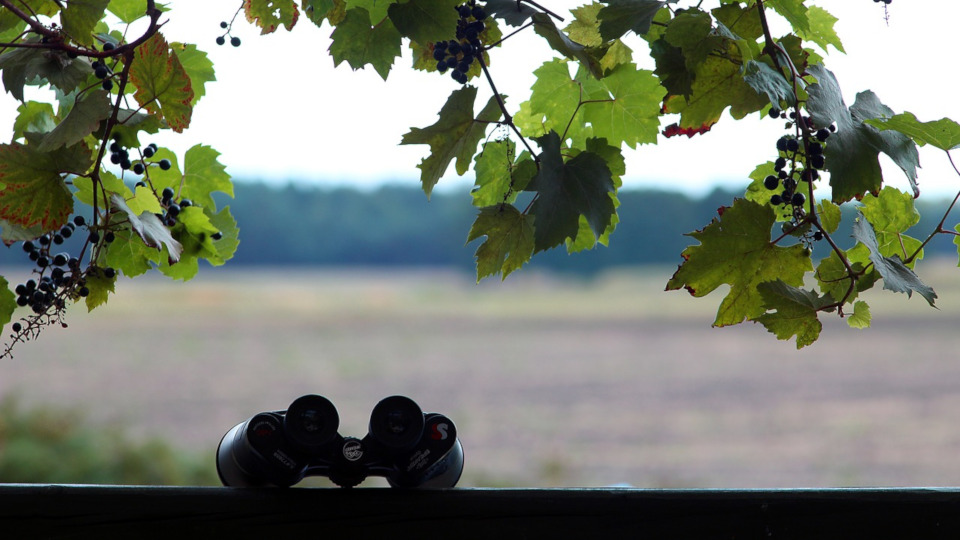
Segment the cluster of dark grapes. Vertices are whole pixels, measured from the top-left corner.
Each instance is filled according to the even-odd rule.
[[[90,64],[96,78],[102,80],[102,88],[108,92],[112,90],[113,86],[113,81],[109,78],[112,74],[110,69],[104,61],[100,60],[95,60]],[[103,51],[108,52],[115,49],[115,45],[110,42],[106,42],[102,47]]]
[[[774,164],[774,174],[767,176],[764,180],[764,187],[768,190],[775,192],[770,199],[772,206],[791,206],[795,221],[799,223],[802,219],[804,214],[803,206],[806,201],[806,197],[800,188],[819,178],[819,171],[825,167],[824,146],[827,140],[836,129],[834,125],[818,128],[813,125],[812,119],[806,116],[803,120],[810,136],[806,143],[793,135],[785,135],[776,142],[778,156]],[[769,113],[772,118],[788,119],[787,128],[795,128],[797,119],[796,112],[785,113],[774,108]],[[814,233],[814,240],[821,240],[821,232]]]
[[[161,205],[166,209],[164,214],[157,215],[167,227],[172,227],[176,225],[178,217],[183,208],[189,207],[194,203],[189,199],[183,198],[178,202],[174,200],[175,193],[172,188],[167,187],[162,190],[161,197]]]
[[[226,42],[226,38],[230,33],[230,24],[225,21],[220,21],[220,28],[226,30],[226,32],[216,38],[216,43],[219,45],[224,45]],[[238,47],[241,45],[241,41],[239,37],[231,36],[230,39],[231,46]]]
[[[140,175],[144,174],[147,165],[143,160],[131,161],[129,150],[123,147],[118,136],[115,135],[109,149],[111,153],[110,158],[111,163],[118,165],[124,170],[130,170],[135,174]],[[152,158],[159,148],[155,143],[151,143],[141,150],[141,155],[146,159]],[[157,166],[163,170],[169,170],[173,164],[167,159],[162,159],[156,162]]]
[[[22,249],[36,266],[34,272],[38,277],[17,285],[15,289],[17,306],[28,307],[37,315],[44,315],[52,306],[57,312],[64,308],[66,298],[86,297],[89,293],[84,276],[93,270],[108,278],[114,278],[117,272],[110,267],[82,270],[81,261],[59,247],[67,239],[74,235],[78,227],[86,227],[83,216],[77,216],[57,231],[45,234],[36,239],[23,242]],[[88,241],[95,244],[101,241],[98,232],[90,231]],[[114,240],[113,232],[106,232],[102,241],[109,243]],[[25,328],[18,322],[12,325],[12,330],[19,334]]]
[[[435,42],[433,49],[433,57],[437,62],[437,69],[441,74],[449,70],[453,79],[461,84],[467,84],[467,74],[473,62],[480,57],[483,51],[483,46],[479,36],[485,30],[484,20],[488,17],[482,6],[477,6],[475,0],[471,0],[466,3],[456,7],[460,17],[458,22],[455,40]]]

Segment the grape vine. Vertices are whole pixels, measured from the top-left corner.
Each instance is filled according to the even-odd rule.
[[[948,118],[928,123],[890,109],[871,90],[862,91],[850,107],[842,100],[838,78],[825,67],[826,55],[844,51],[830,12],[805,0],[604,0],[581,5],[564,17],[531,0],[243,0],[208,38],[211,43],[241,45],[233,30],[240,14],[264,34],[295,27],[302,18],[332,30],[329,51],[335,65],[374,69],[386,81],[406,45],[413,55],[413,69],[447,76],[456,83],[434,124],[403,134],[401,145],[427,145],[429,153],[417,166],[427,196],[452,165],[459,176],[473,169],[476,218],[466,240],[477,243],[477,280],[499,274],[503,280],[541,251],[562,247],[572,254],[609,243],[619,221],[617,194],[626,173],[624,151],[674,136],[706,137],[727,111],[734,120],[753,115],[784,124],[785,133],[771,145],[771,160],[754,169],[744,193],[697,232],[665,288],[703,297],[728,284],[713,325],[726,326],[752,320],[800,348],[817,340],[823,314],[836,313],[857,329],[870,326],[871,312],[860,294],[881,282],[884,289],[919,295],[933,305],[937,294],[914,271],[926,244],[938,234],[960,235],[948,222],[953,204],[946,208],[938,227],[922,240],[904,234],[916,221],[918,146],[931,145],[947,153],[960,146],[960,125]],[[63,324],[66,306],[83,301],[90,310],[106,302],[118,279],[158,271],[175,279],[191,279],[201,258],[217,266],[229,260],[238,244],[238,229],[227,208],[216,208],[212,192],[232,193],[232,184],[214,149],[198,144],[181,157],[140,138],[164,130],[183,132],[214,73],[211,62],[195,45],[167,42],[161,31],[164,18],[180,16],[149,0],[61,2],[54,0],[0,0],[0,67],[4,88],[20,102],[12,143],[0,145],[0,236],[9,247],[18,244],[35,265],[32,278],[12,287],[0,277],[0,321],[10,332],[4,355],[51,323]],[[541,62],[528,97],[516,104],[498,91],[495,55],[521,33],[539,35],[556,55]],[[879,154],[885,154],[903,170],[912,188],[906,193],[885,184]],[[36,100],[24,87],[53,88],[54,100]],[[844,224],[841,204],[857,204],[857,219]],[[814,261],[813,245],[829,245],[829,256]],[[852,233],[857,244],[841,249],[835,238]],[[477,104],[481,87],[491,97]]]

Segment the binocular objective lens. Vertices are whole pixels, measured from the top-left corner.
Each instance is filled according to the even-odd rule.
[[[381,401],[375,406],[370,418],[370,433],[382,444],[388,447],[397,449],[408,448],[416,444],[421,437],[424,427],[424,419],[422,411],[418,405],[411,399],[403,396],[391,396]]]
[[[316,395],[305,395],[292,402],[284,417],[284,428],[289,438],[304,449],[310,451],[335,439],[339,425],[339,415],[331,402],[322,396]]]

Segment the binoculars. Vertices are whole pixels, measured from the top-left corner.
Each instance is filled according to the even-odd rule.
[[[292,486],[307,476],[325,476],[341,487],[354,487],[370,476],[384,476],[392,487],[413,488],[450,488],[456,485],[463,469],[463,454],[453,421],[440,413],[424,413],[412,399],[402,396],[391,396],[380,401],[372,411],[367,435],[360,439],[338,434],[339,416],[335,407],[327,398],[317,395],[305,395],[293,401],[286,411],[262,412],[235,426],[224,435],[217,449],[217,470],[223,485],[234,487],[273,486],[284,487]]]

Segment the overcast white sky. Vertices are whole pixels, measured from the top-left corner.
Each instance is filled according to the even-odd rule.
[[[170,21],[163,31],[169,40],[195,43],[211,54],[219,80],[207,86],[207,94],[198,104],[191,127],[184,134],[159,137],[155,141],[181,151],[197,143],[208,144],[222,153],[221,160],[235,178],[369,186],[388,180],[402,180],[417,186],[419,160],[427,155],[427,146],[398,146],[401,136],[411,128],[434,124],[438,110],[457,83],[442,75],[413,72],[408,56],[400,60],[386,83],[371,69],[353,72],[346,63],[335,69],[328,53],[330,27],[318,28],[303,18],[293,31],[263,36],[239,17],[234,33],[244,41],[240,48],[215,45],[220,20],[230,19],[241,2],[234,0],[172,0]],[[895,0],[889,6],[889,25],[884,19],[883,5],[869,0],[822,0],[816,3],[840,18],[837,28],[848,55],[830,50],[826,66],[836,74],[849,105],[858,91],[873,89],[894,111],[910,110],[922,120],[935,120],[945,116],[960,120],[957,61],[960,49],[955,26],[960,18],[960,3],[955,0]],[[661,139],[660,144],[627,151],[627,186],[654,186],[700,194],[719,184],[740,188],[756,165],[771,158],[783,125],[755,117],[738,123],[726,115],[711,133],[691,139]],[[533,71],[550,53],[535,36],[529,49],[508,47],[491,53],[495,81],[514,110],[528,97]],[[921,148],[920,190],[953,195],[960,187],[960,179],[953,173],[941,151]],[[17,103],[7,94],[0,101],[0,126],[7,131]],[[560,14],[584,1],[556,0],[543,2]],[[889,181],[904,189],[907,185],[904,176],[890,163]],[[471,184],[449,173],[437,189]],[[636,59],[645,57],[644,44],[635,38]],[[478,103],[486,102],[487,88],[482,85]]]

